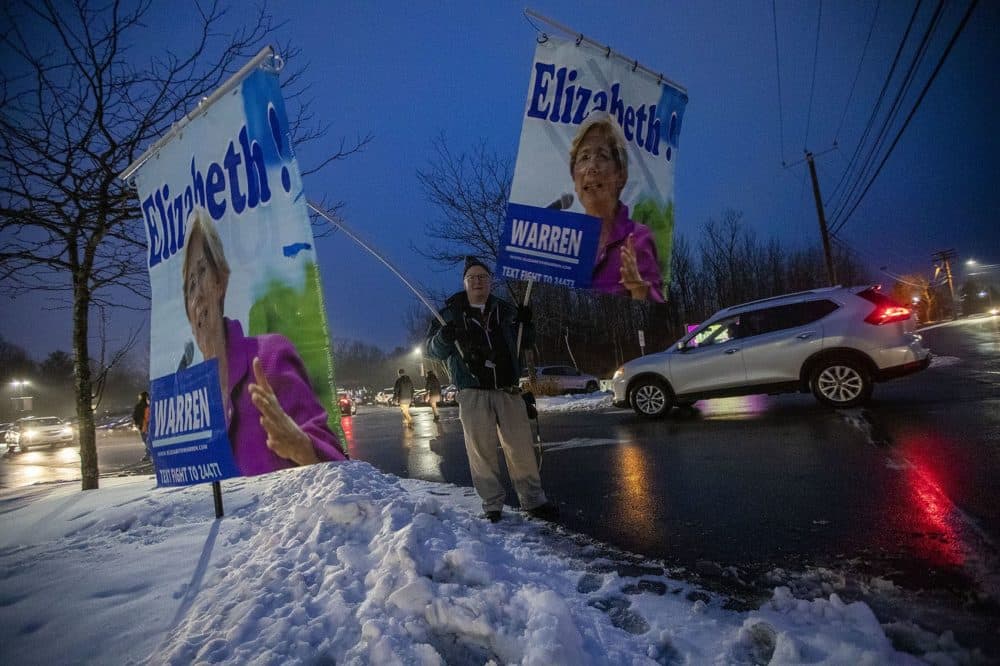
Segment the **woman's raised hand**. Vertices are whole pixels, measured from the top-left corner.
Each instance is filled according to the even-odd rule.
[[[643,300],[647,298],[650,283],[642,278],[638,268],[634,243],[634,235],[630,233],[620,251],[621,263],[621,277],[620,282],[629,292],[633,299]]]
[[[253,370],[256,383],[250,383],[248,387],[252,401],[261,414],[260,422],[267,435],[266,445],[277,455],[301,465],[305,465],[319,462],[310,438],[292,419],[281,406],[265,375],[259,358],[255,357],[253,361]]]

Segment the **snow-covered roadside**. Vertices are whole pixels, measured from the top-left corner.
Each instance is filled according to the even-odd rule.
[[[315,466],[224,483],[227,517],[216,522],[208,486],[156,490],[151,478],[104,479],[101,490],[81,494],[76,483],[29,487],[0,494],[4,525],[0,540],[0,647],[4,663],[182,663],[201,662],[413,664],[470,663],[577,664],[600,663],[916,663],[914,657],[895,651],[868,605],[844,602],[835,594],[799,600],[781,586],[761,608],[742,613],[723,609],[720,598],[664,574],[656,565],[614,560],[601,547],[510,511],[496,526],[478,518],[479,504],[471,489],[395,478],[361,462]],[[967,654],[944,637],[924,659],[961,662]]]

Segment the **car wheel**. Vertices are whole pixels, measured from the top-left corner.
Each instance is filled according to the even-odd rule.
[[[669,412],[672,406],[672,396],[663,381],[653,378],[641,379],[633,388],[631,394],[631,404],[638,415],[647,418],[659,418]]]
[[[585,390],[587,393],[591,393],[596,392],[599,388],[598,383],[594,381],[588,381],[586,385]]]
[[[823,361],[811,372],[810,387],[817,400],[824,405],[843,408],[856,406],[867,401],[872,394],[873,384],[868,371],[862,363],[849,358],[836,358]]]

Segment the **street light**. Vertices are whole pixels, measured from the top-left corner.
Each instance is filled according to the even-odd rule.
[[[422,351],[422,347],[418,344],[414,349],[412,353],[418,356],[419,364],[419,371],[420,377],[424,377],[425,373],[424,371],[424,367]]]
[[[15,403],[14,411],[19,412],[27,411],[28,410],[26,398],[24,394],[24,389],[32,384],[27,380],[11,380],[11,386],[17,391],[17,395],[11,397],[12,403]]]

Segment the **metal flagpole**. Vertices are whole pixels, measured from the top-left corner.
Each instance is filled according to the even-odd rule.
[[[440,313],[420,291],[387,258],[370,244],[364,240],[347,225],[344,221],[333,216],[320,208],[316,203],[307,200],[307,206],[321,217],[341,230],[350,238],[380,261],[409,288],[428,309],[442,326],[448,325]],[[459,343],[455,340],[454,345],[460,356],[464,359],[464,352]]]
[[[439,312],[421,292],[384,256],[347,226],[343,221],[332,216],[323,210],[315,203],[307,200],[308,207],[324,219],[343,231],[346,235],[379,260],[409,288],[432,313],[442,326],[447,324]]]
[[[142,165],[156,154],[156,152],[166,144],[197,116],[203,113],[220,98],[227,94],[234,88],[248,75],[264,62],[269,59],[276,59],[275,71],[281,70],[284,61],[276,54],[271,46],[265,46],[252,59],[209,96],[200,100],[196,107],[177,122],[172,125],[169,131],[149,148],[135,161],[119,174],[120,179],[127,182]]]
[[[613,56],[632,66],[633,71],[640,71],[653,78],[659,83],[666,83],[686,94],[686,88],[666,77],[661,73],[656,72],[621,54],[612,50],[610,46],[602,44],[572,29],[534,11],[526,7],[525,14],[542,21],[566,35],[575,37],[577,46],[582,43],[586,43],[601,50],[605,51],[605,56],[609,58]]]

